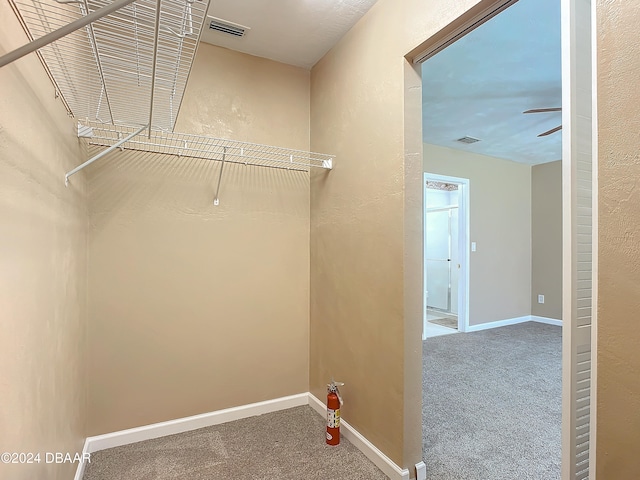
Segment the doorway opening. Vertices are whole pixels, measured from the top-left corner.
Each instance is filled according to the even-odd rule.
[[[468,276],[469,268],[467,247],[468,243],[469,207],[469,180],[464,178],[424,173],[424,252],[423,339],[460,332],[468,331]]]
[[[560,0],[513,2],[498,2],[482,21],[472,22],[460,37],[444,43],[423,58],[424,224],[424,271],[423,386],[423,459],[434,478],[511,478],[532,476],[559,480],[561,473],[562,355],[562,284],[561,258],[549,266],[540,260],[542,282],[533,281],[532,260],[536,255],[531,234],[535,225],[544,237],[539,258],[546,260],[562,250],[562,220],[546,211],[534,216],[531,206],[541,204],[557,213],[563,209],[560,177],[563,141],[561,131],[563,99],[561,67]],[[469,199],[474,224],[462,242],[461,238],[462,213],[458,194],[466,189],[455,178],[473,183],[474,193]],[[540,178],[548,190],[541,194],[552,206],[533,198],[533,178]],[[459,280],[464,266],[474,266],[466,289]],[[548,310],[534,310],[533,295],[547,301]],[[523,453],[524,445],[537,445],[534,455],[545,462],[534,460]],[[534,165],[554,164],[543,172],[533,174]],[[474,465],[464,464],[468,457],[474,457]],[[533,292],[533,283],[546,290]],[[471,439],[465,434],[471,429],[475,434]],[[474,304],[462,301],[470,296]],[[521,412],[533,412],[525,419]]]
[[[597,165],[598,159],[596,86],[597,68],[596,2],[586,1],[560,0],[561,20],[561,105],[551,104],[531,108],[529,117],[538,118],[561,111],[561,121],[537,132],[562,138],[561,170],[562,212],[562,372],[561,455],[561,474],[555,465],[553,477],[546,474],[539,478],[586,479],[595,469],[595,441],[597,342],[597,224],[598,191]],[[413,99],[425,74],[418,69],[423,63],[514,4],[532,4],[523,0],[487,0],[479,3],[430,37],[406,56],[405,99]],[[488,439],[487,447],[493,452],[502,451],[510,452],[522,443],[514,440],[504,449],[497,449],[493,438],[478,434],[473,427],[478,421],[488,423],[474,408],[475,416],[456,433],[449,428],[444,434],[456,441],[475,433],[470,449],[462,452],[459,443],[443,447],[442,438],[430,443],[423,438],[422,458],[426,462],[427,478],[439,478],[429,457],[429,449],[435,447],[447,459],[459,453],[464,454],[459,465],[488,460],[482,439]],[[433,390],[432,379],[424,377],[429,361],[425,356],[428,342],[462,338],[467,335],[448,335],[423,341],[423,386],[430,385],[423,392],[423,435],[425,420],[439,413],[425,405],[427,393]],[[448,390],[462,382],[450,371],[442,381],[450,402],[446,409],[458,414],[461,410],[458,400],[473,392],[473,388],[459,395]],[[474,354],[465,348],[461,357],[443,348],[442,353],[452,360],[443,364],[443,369],[448,369],[460,360],[472,358]],[[503,472],[508,479],[518,476],[511,471],[514,465],[533,452],[528,448]],[[415,144],[419,141],[416,121],[411,128],[405,128],[405,139]],[[465,109],[469,107],[470,91],[464,90],[456,98]],[[515,85],[504,81],[495,83],[495,94],[503,93],[502,87]],[[418,112],[409,102],[404,115],[409,118]],[[534,76],[539,72],[532,64],[520,68]],[[535,27],[540,15],[530,15],[529,27]],[[527,415],[535,410],[529,407],[518,410],[518,416]],[[494,47],[513,44],[503,39],[492,43]],[[459,65],[482,63],[483,59],[477,57],[468,63],[455,62]],[[530,40],[538,40],[540,36],[524,30]],[[472,136],[465,134],[459,141],[477,141]],[[546,296],[536,296],[534,302],[541,304],[546,301]],[[532,313],[540,323],[546,313]],[[479,238],[477,250],[482,251],[486,244]],[[472,292],[470,306],[475,305],[477,292]],[[532,380],[528,374],[521,377],[529,386]],[[457,75],[450,70],[448,78],[455,79]],[[419,189],[419,180],[415,177],[415,189]],[[477,478],[489,478],[486,471]],[[435,95],[446,96],[442,91],[434,91]],[[478,321],[471,312],[472,325]],[[478,183],[471,177],[475,192]],[[508,405],[503,397],[498,403]],[[495,183],[496,189],[506,183]],[[522,476],[533,476],[531,470]],[[407,155],[406,166],[412,157]],[[529,432],[537,430],[530,425]],[[435,419],[434,426],[442,423]],[[465,474],[461,478],[474,478]]]

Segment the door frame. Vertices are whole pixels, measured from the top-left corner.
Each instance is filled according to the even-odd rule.
[[[469,179],[424,172],[422,188],[423,194],[423,270],[423,330],[422,337],[425,341],[427,308],[426,285],[426,228],[425,224],[426,216],[426,181],[432,181],[459,184],[458,211],[458,257],[461,265],[458,277],[458,298],[456,299],[458,307],[458,332],[465,332],[469,331],[469,310],[470,260],[470,183]]]
[[[596,469],[597,428],[597,330],[598,202],[597,89],[597,25],[596,2],[592,0],[559,0],[561,5],[562,94],[563,152],[563,275],[562,428],[562,458],[561,479],[594,478]],[[519,0],[480,0],[476,5],[463,13],[406,55],[406,61],[415,68],[407,68],[405,76],[405,106],[420,92],[421,80],[420,64]],[[578,188],[578,163],[586,158],[592,170],[590,180],[582,179],[582,189],[591,187],[591,277],[589,281],[591,286],[589,324],[578,328],[576,298],[577,273],[574,260],[578,254],[575,217],[579,210],[576,199]],[[584,415],[577,409],[577,375],[588,375],[590,382],[589,394],[580,409],[588,412],[588,433],[579,439],[576,427],[577,415]],[[578,365],[578,347],[590,358]],[[414,140],[412,129],[405,129],[405,137]],[[583,459],[578,473],[576,461],[579,453]],[[405,118],[411,112],[405,108]],[[411,127],[417,129],[417,124]]]
[[[563,296],[562,479],[593,479],[596,475],[597,377],[597,332],[598,224],[597,65],[597,27],[596,2],[592,0],[561,0],[562,61],[563,187]]]

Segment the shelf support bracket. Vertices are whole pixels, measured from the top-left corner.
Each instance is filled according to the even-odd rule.
[[[102,84],[102,88],[111,120],[111,124],[115,124],[114,117],[107,89],[107,85],[98,48],[98,44],[95,35],[92,22],[87,27],[90,42]],[[88,0],[81,0],[84,7],[85,12],[89,12]],[[96,113],[96,117],[100,115],[99,108]]]
[[[115,0],[114,2],[95,11],[37,39],[34,40],[0,57],[0,68],[61,38],[129,4],[136,0]]]
[[[153,58],[152,63],[151,84],[150,101],[149,116],[149,127],[148,138],[151,139],[151,127],[153,124],[153,116],[154,100],[156,77],[158,47],[160,24],[161,0],[157,0],[157,3],[155,15],[155,26],[154,37]]]
[[[148,128],[147,124],[136,131],[132,133],[126,137],[121,139],[117,142],[105,150],[101,152],[77,167],[70,171],[65,174],[65,185],[68,186],[70,177],[84,168],[94,162],[115,150],[125,143],[141,133]]]
[[[220,169],[215,198],[213,204],[216,206],[220,205],[219,204],[219,193],[222,175],[226,159],[226,155],[227,147],[223,147],[223,154],[221,167]]]

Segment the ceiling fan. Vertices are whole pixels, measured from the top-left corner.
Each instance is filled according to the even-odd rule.
[[[557,107],[553,108],[546,108],[534,109],[528,110],[523,112],[523,114],[538,113],[542,113],[562,111],[562,107]],[[562,125],[559,126],[542,133],[536,136],[541,137],[546,136],[556,132],[562,129]]]

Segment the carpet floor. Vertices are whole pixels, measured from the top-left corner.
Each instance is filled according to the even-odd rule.
[[[483,331],[430,338],[423,342],[423,457],[426,464],[429,480],[553,480],[560,479],[561,439],[561,327],[531,322]]]
[[[340,446],[332,447],[325,444],[325,420],[308,406],[304,406],[255,417],[97,452],[91,455],[91,463],[87,465],[83,480],[292,480],[306,479],[325,480],[387,480],[386,476],[355,447],[342,437]]]

